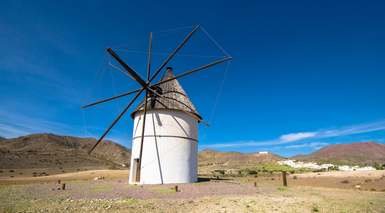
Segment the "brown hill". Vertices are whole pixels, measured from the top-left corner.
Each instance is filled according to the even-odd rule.
[[[213,150],[206,149],[198,153],[198,160],[200,173],[206,173],[218,169],[239,169],[253,167],[260,163],[272,163],[283,159],[282,157],[269,153],[265,154],[253,153],[248,154],[244,153],[236,152],[221,152]]]
[[[0,170],[7,171],[1,175],[14,175],[8,174],[10,170],[31,170],[22,172],[27,173],[33,173],[37,172],[37,175],[51,174],[93,169],[100,169],[123,168],[128,167],[129,159],[132,151],[111,141],[105,141],[98,146],[90,156],[86,153],[96,141],[94,138],[83,138],[50,134],[34,134],[16,138],[0,140]],[[283,158],[269,153],[265,154],[252,153],[250,154],[245,154],[237,152],[220,152],[212,150],[202,150],[198,155],[199,169],[205,171],[212,171],[218,169],[239,169],[253,167],[259,163],[272,163]]]
[[[83,138],[67,136],[61,136],[50,134],[34,134],[16,138],[0,140],[0,168],[24,169],[41,168],[48,168],[62,171],[70,171],[86,169],[121,168],[127,166],[130,158],[130,150],[111,141],[105,141],[98,146],[90,156],[86,153],[96,141],[94,138]]]
[[[385,163],[385,144],[381,144],[373,142],[356,142],[358,143],[342,144],[337,144],[328,146],[321,149],[309,155],[297,156],[293,158],[304,161],[313,161],[323,163],[328,162],[337,164],[360,165],[373,165],[374,163],[378,163],[382,164]]]

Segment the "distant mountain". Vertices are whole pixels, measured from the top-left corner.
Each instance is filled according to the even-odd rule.
[[[5,140],[7,138],[0,136],[0,141],[3,140]]]
[[[90,156],[86,153],[96,141],[94,138],[84,138],[68,136],[62,136],[51,134],[35,134],[9,139],[0,139],[0,169],[19,169],[48,168],[55,171],[51,173],[58,173],[88,169],[97,169],[128,168],[131,154],[131,150],[124,147],[111,141],[105,141],[98,146]],[[362,143],[341,144],[331,145],[323,148],[311,154],[293,157],[295,159],[305,161],[313,161],[323,163],[328,162],[338,164],[371,165],[375,163],[385,164],[385,144],[381,144],[373,142],[360,142]],[[239,169],[252,167],[260,163],[273,163],[285,158],[271,153],[257,153],[223,152],[207,149],[198,153],[198,162],[200,171],[211,171],[217,169]]]
[[[256,166],[256,164],[261,163],[270,163],[278,161],[284,159],[277,155],[270,153],[251,153],[249,154],[237,152],[221,152],[209,149],[205,149],[198,153],[198,162],[200,171],[206,172],[207,171],[211,171],[217,169],[238,169],[252,167]]]
[[[130,150],[122,146],[111,141],[105,141],[100,144],[90,156],[86,153],[96,141],[94,138],[83,138],[67,136],[62,136],[51,134],[34,134],[16,138],[0,140],[0,168],[24,169],[29,168],[49,168],[64,171],[72,170],[93,169],[124,168],[123,164],[127,166],[130,159]]]
[[[111,141],[103,141],[89,156],[87,152],[96,141],[94,138],[84,138],[68,136],[62,136],[51,134],[34,134],[16,138],[0,140],[0,169],[30,169],[36,171],[42,170],[47,171],[51,174],[58,173],[78,171],[88,169],[100,169],[125,168],[129,166],[131,152],[132,151]],[[198,153],[198,158],[199,168],[211,171],[217,169],[237,169],[241,168],[252,167],[259,163],[266,163],[275,162],[282,159],[282,157],[269,153],[260,154],[256,153],[247,154],[236,152],[220,152],[212,150],[204,150]]]
[[[342,144],[336,144],[325,147],[311,154],[307,155],[297,156],[293,158],[295,159],[303,161],[313,161],[321,163],[326,163],[328,162],[337,164],[360,165],[372,165],[375,163],[385,164],[385,144],[381,144],[373,142],[356,142],[358,143]]]

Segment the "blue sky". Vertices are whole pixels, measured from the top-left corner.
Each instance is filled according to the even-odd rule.
[[[154,69],[195,24],[201,24],[209,33],[234,59],[230,64],[225,64],[181,80],[182,84],[203,117],[210,123],[211,127],[199,126],[200,149],[211,148],[226,151],[254,152],[268,150],[287,156],[310,152],[329,144],[371,140],[385,143],[385,12],[385,3],[381,1],[193,1],[186,2],[176,1],[131,3],[127,1],[68,1],[64,2],[42,1],[1,1],[0,6],[0,94],[0,136],[11,137],[40,132],[98,137],[130,98],[125,98],[114,103],[106,104],[84,111],[80,106],[94,100],[137,88],[137,84],[109,65],[115,63],[105,52],[105,47],[112,47],[136,70],[144,76],[148,35],[150,31],[154,32]],[[171,64],[177,73],[208,62],[222,54],[203,32],[199,31]],[[132,121],[128,113],[107,137],[129,147],[131,142]]]

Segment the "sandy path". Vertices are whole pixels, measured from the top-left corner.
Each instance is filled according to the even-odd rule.
[[[74,180],[91,180],[95,178],[95,177],[102,176],[106,178],[107,179],[116,179],[120,178],[125,179],[128,181],[128,174],[129,174],[128,170],[92,170],[88,171],[84,171],[69,173],[59,174],[47,176],[33,177],[18,177],[10,178],[8,177],[4,178],[0,178],[0,184],[6,184],[23,183],[42,182],[62,180],[67,180],[65,181]]]

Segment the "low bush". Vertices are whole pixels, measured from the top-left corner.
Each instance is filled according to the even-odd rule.
[[[319,210],[318,206],[313,206],[312,208],[312,212],[319,212]]]
[[[225,170],[218,169],[213,171],[212,170],[212,174],[215,176],[224,176],[226,172],[225,171]]]
[[[380,163],[375,162],[373,166],[376,170],[384,170],[385,168],[385,163],[384,165],[378,164]]]

